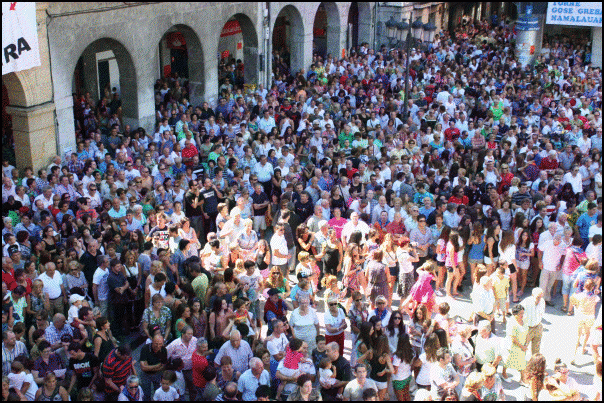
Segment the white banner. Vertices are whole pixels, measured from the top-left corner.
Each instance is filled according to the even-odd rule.
[[[2,46],[3,50],[2,59],[2,75],[9,73],[33,68],[41,65],[40,59],[36,18],[36,2],[2,2]]]
[[[591,26],[602,27],[602,2],[548,2],[548,7],[547,11],[546,24],[584,26]]]

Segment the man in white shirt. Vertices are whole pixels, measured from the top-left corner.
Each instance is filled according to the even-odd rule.
[[[355,368],[355,379],[349,382],[346,386],[343,393],[343,397],[345,401],[359,401],[363,400],[363,392],[368,389],[374,389],[377,393],[377,386],[375,382],[371,379],[367,378],[368,371],[366,365],[362,363],[358,363]]]
[[[55,264],[52,261],[45,264],[46,271],[37,277],[43,282],[43,292],[48,296],[50,304],[50,312],[51,316],[57,313],[64,313],[64,304],[67,300],[67,296],[65,288],[63,284],[61,273],[57,272]]]
[[[271,361],[275,361],[275,364],[282,360],[285,355],[287,345],[288,346],[289,342],[284,332],[284,323],[278,319],[273,319],[273,332],[267,342],[267,348],[271,356]]]
[[[356,231],[360,231],[363,236],[363,241],[369,231],[369,226],[364,222],[359,219],[359,214],[355,210],[350,217],[350,221],[345,224],[342,230],[342,241],[346,247],[351,234]]]
[[[531,353],[534,355],[540,352],[540,345],[542,337],[543,329],[542,321],[545,310],[545,302],[543,298],[544,292],[542,289],[537,287],[532,290],[532,295],[524,299],[521,303],[525,310],[524,313],[524,321],[529,330],[526,339],[526,344],[531,343]]]
[[[539,283],[544,292],[545,305],[550,306],[555,306],[551,301],[552,297],[551,293],[555,280],[558,279],[561,268],[561,259],[564,253],[564,243],[562,243],[562,236],[559,234],[555,234],[553,239],[545,242],[538,247],[539,258],[541,273]]]
[[[264,116],[258,122],[258,127],[262,134],[268,134],[274,126],[275,128],[276,126],[275,119],[271,116],[270,115],[268,110],[264,111]]]
[[[582,176],[579,171],[580,167],[576,165],[571,168],[571,172],[567,172],[563,177],[562,184],[570,183],[575,194],[579,194],[583,192],[582,180],[583,182]]]
[[[275,233],[272,237],[270,243],[272,255],[272,265],[280,268],[285,278],[288,274],[287,272],[288,270],[288,260],[291,256],[288,248],[286,239],[284,235],[285,230],[283,224],[279,223],[275,225]]]

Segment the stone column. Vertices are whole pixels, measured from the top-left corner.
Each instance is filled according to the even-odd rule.
[[[257,47],[247,46],[244,45],[243,49],[245,65],[244,68],[244,75],[245,83],[253,84],[257,85],[259,77],[258,74],[259,60]]]
[[[592,62],[592,66],[602,68],[602,27],[591,27],[592,35],[592,56],[591,60]]]
[[[542,26],[539,19],[544,17],[542,16],[538,17],[532,13],[533,9],[532,3],[525,5],[524,12],[518,19],[517,23],[516,54],[519,64],[523,67],[534,64],[541,50],[542,42]]]
[[[6,112],[12,115],[13,132],[15,144],[15,155],[18,169],[22,172],[23,168],[28,166],[33,168],[34,172],[43,167],[47,166],[50,160],[56,153],[56,141],[54,119],[55,104],[50,102],[41,105],[30,107],[6,106]]]
[[[328,25],[326,31],[326,54],[332,53],[331,54],[334,58],[338,59],[341,57],[342,41],[345,45],[346,37],[346,29],[341,28],[340,22],[338,20],[338,25]]]
[[[218,70],[217,55],[216,51],[210,51],[208,55],[204,52],[205,61],[204,59],[204,78],[205,82],[204,95],[203,100],[208,102],[213,109],[218,103],[219,88],[218,83]]]

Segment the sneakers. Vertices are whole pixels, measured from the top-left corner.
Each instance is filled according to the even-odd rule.
[[[545,301],[546,306],[553,307],[555,306],[555,304],[549,301]]]

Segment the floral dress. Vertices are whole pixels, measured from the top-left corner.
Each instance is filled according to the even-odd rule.
[[[156,317],[151,307],[146,308],[143,314],[142,322],[146,322],[148,326],[159,326],[162,335],[166,335],[167,326],[172,317],[169,307],[163,306],[160,311],[159,317]]]
[[[371,292],[370,297],[373,302],[376,298],[381,295],[387,297],[389,289],[387,279],[386,266],[380,262],[372,261],[367,265],[369,282],[371,286]]]
[[[246,231],[242,231],[239,235],[237,239],[240,248],[239,251],[241,258],[245,261],[256,261],[257,250],[256,248],[258,241],[258,237],[255,231],[252,230],[249,236]]]
[[[526,367],[526,353],[520,349],[517,345],[513,344],[511,340],[512,336],[516,337],[518,342],[521,344],[525,344],[528,331],[526,324],[520,325],[514,317],[509,322],[506,332],[510,344],[509,353],[505,363],[505,368],[512,368],[522,372]]]
[[[344,287],[347,287],[350,291],[352,293],[360,290],[360,285],[359,274],[362,269],[361,265],[357,263],[353,264],[351,262],[351,266],[349,272],[344,279]],[[350,274],[353,270],[357,270],[354,273]]]

